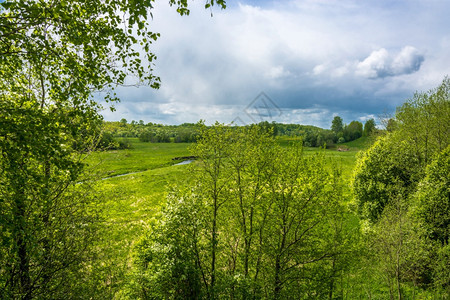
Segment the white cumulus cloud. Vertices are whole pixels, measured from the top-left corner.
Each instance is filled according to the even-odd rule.
[[[365,59],[361,62],[358,63],[356,70],[356,74],[365,77],[373,79],[391,76],[396,76],[413,73],[419,70],[424,59],[424,56],[415,48],[411,46],[406,46],[396,55],[391,54],[384,48],[374,51]]]

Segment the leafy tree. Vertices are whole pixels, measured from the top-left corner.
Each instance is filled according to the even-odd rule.
[[[321,298],[333,292],[329,290],[329,274],[326,274],[325,262],[334,256],[332,244],[332,238],[327,239],[328,233],[331,229],[327,219],[338,206],[337,200],[340,196],[335,194],[334,185],[330,176],[323,165],[324,161],[320,156],[306,158],[294,150],[283,153],[283,158],[275,162],[277,169],[273,180],[270,184],[270,200],[271,206],[264,231],[264,260],[268,262],[264,267],[266,289],[269,287],[268,298],[283,299],[295,294],[299,298],[308,298],[315,294]]]
[[[363,132],[363,126],[361,122],[357,121],[352,121],[352,122],[344,127],[343,133],[343,137],[344,137],[346,141],[350,141],[355,140],[362,136]]]
[[[131,145],[129,141],[125,139],[118,141],[114,138],[112,133],[107,132],[102,132],[97,143],[95,145],[95,149],[100,150],[110,150],[127,149],[131,148]]]
[[[391,118],[387,121],[386,130],[389,132],[391,132],[395,130],[397,126],[396,121],[392,118]]]
[[[382,215],[374,227],[370,236],[371,242],[371,249],[374,255],[372,263],[376,266],[374,271],[379,272],[379,276],[382,280],[389,291],[390,299],[396,295],[398,299],[403,299],[406,295],[406,288],[403,283],[412,282],[416,286],[427,284],[428,278],[429,266],[431,262],[429,244],[422,237],[422,228],[415,222],[408,212],[409,206],[408,199],[404,197],[407,195],[400,185],[397,191],[383,211]]]
[[[448,263],[448,221],[446,216],[448,193],[448,148],[450,143],[449,130],[450,114],[449,79],[445,78],[439,87],[426,93],[418,93],[411,99],[397,109],[393,131],[380,138],[364,153],[359,157],[355,171],[352,185],[359,211],[365,222],[366,231],[373,234],[374,244],[369,246],[377,258],[374,263],[380,274],[384,274],[392,298],[395,293],[400,300],[407,295],[408,285],[419,286],[426,286],[432,283],[439,288],[446,288],[448,284],[448,272],[442,267]],[[377,265],[382,266],[384,270],[378,270]]]
[[[332,119],[332,123],[331,127],[332,131],[336,134],[343,131],[344,127],[342,118],[338,116],[335,116],[333,120]]]
[[[413,98],[398,108],[396,116],[397,129],[381,138],[369,149],[358,160],[354,176],[353,186],[360,210],[364,215],[375,221],[388,202],[393,191],[391,189],[399,184],[408,189],[407,198],[414,192],[420,180],[424,177],[425,169],[431,158],[450,144],[449,130],[450,116],[450,103],[449,98],[450,82],[447,77],[438,88],[427,93],[415,94]]]
[[[174,193],[169,195],[167,204],[163,210],[161,221],[153,227],[152,231],[141,239],[136,246],[134,261],[140,270],[137,276],[137,280],[139,287],[135,289],[133,297],[147,299],[157,298],[188,299],[200,299],[206,297],[207,286],[205,270],[203,263],[203,254],[201,251],[205,241],[201,239],[205,229],[206,206],[203,199],[191,191],[187,190],[182,198]]]
[[[367,120],[364,125],[363,136],[370,136],[371,134],[376,128],[375,120],[373,118],[368,120]]]
[[[139,136],[139,140],[142,142],[150,142],[152,139],[153,133],[150,131],[146,131],[142,132]]]
[[[416,93],[413,98],[398,108],[396,114],[397,130],[402,137],[409,142],[410,146],[414,149],[415,155],[419,162],[419,167],[423,172],[426,166],[431,160],[435,154],[440,152],[446,148],[450,141],[450,80],[447,76],[438,87],[426,93]]]
[[[275,122],[269,123],[268,121],[264,121],[257,124],[263,129],[263,130],[267,132],[271,132],[273,136],[277,136],[278,134],[278,127],[276,123]]]
[[[450,169],[450,145],[436,156],[431,163],[427,166],[424,177],[419,184],[417,190],[413,196],[412,215],[424,232],[422,232],[423,240],[429,247],[429,263],[427,264],[429,275],[433,280],[435,289],[443,289],[444,292],[450,292],[450,273],[448,267],[450,260],[449,242],[450,238],[450,182],[448,176]]]
[[[83,263],[87,263],[93,250],[90,246],[96,237],[96,230],[99,219],[93,195],[83,184],[76,184],[77,179],[81,181],[82,164],[73,156],[77,154],[71,149],[71,145],[84,143],[83,136],[72,135],[66,130],[59,128],[68,117],[73,121],[78,118],[72,111],[48,114],[35,104],[25,101],[20,106],[3,95],[0,99],[0,171],[0,242],[0,287],[2,298],[11,298],[30,299],[36,297],[79,297],[83,287],[82,280],[77,287],[71,283],[87,275]],[[84,129],[91,124],[77,122],[77,128]]]
[[[435,252],[435,258],[432,262],[433,274],[432,273],[434,286],[437,290],[441,290],[443,295],[448,295],[450,292],[450,271],[448,267],[450,263],[450,246],[447,242],[447,244],[436,248],[434,254]]]
[[[353,190],[356,197],[360,215],[369,220],[376,221],[381,214],[393,195],[397,193],[399,185],[410,193],[414,190],[415,185],[412,179],[415,175],[417,162],[411,150],[406,142],[400,142],[387,136],[377,140],[372,147],[360,155],[355,168],[353,182]]]
[[[448,243],[450,236],[450,180],[448,176],[450,173],[450,147],[448,147],[438,155],[427,168],[425,177],[419,185],[415,196],[417,203],[417,210],[416,212],[427,230],[427,233],[430,238],[444,244]]]

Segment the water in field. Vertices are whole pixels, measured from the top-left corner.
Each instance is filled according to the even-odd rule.
[[[192,163],[194,160],[187,160],[183,161],[179,163],[175,164],[176,165],[184,165]]]

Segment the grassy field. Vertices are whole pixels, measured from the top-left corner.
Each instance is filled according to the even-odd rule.
[[[132,145],[132,149],[98,152],[94,153],[89,157],[88,162],[89,166],[97,173],[100,173],[102,177],[106,177],[136,172],[141,172],[170,166],[178,162],[171,160],[175,157],[185,156],[189,154],[188,148],[189,144],[183,143],[144,143],[135,138],[130,139]]]
[[[190,155],[190,144],[182,143],[144,143],[136,139],[131,139],[132,148],[127,150],[108,151],[94,153],[89,157],[87,162],[99,179],[97,185],[103,199],[102,203],[103,215],[106,225],[102,234],[105,238],[104,242],[100,241],[100,247],[104,247],[106,256],[103,260],[111,265],[111,276],[109,280],[119,286],[124,279],[130,264],[133,245],[152,225],[165,200],[170,187],[186,183],[190,176],[188,165],[174,165],[180,161],[171,160],[175,157]],[[356,160],[356,153],[366,147],[367,140],[361,139],[347,144],[349,151],[343,152],[332,149],[304,148],[305,155],[312,155],[320,151],[324,151],[326,158],[341,169],[344,179],[348,182]],[[292,143],[292,139],[280,138],[279,143],[283,146],[287,146]]]
[[[99,152],[93,153],[88,159],[88,163],[93,172],[102,178],[114,177],[115,176],[136,173],[166,168],[171,166],[179,162],[172,159],[176,157],[191,155],[189,148],[191,144],[183,143],[144,143],[135,138],[130,139],[132,145],[132,149]],[[338,151],[336,146],[330,149],[322,149],[307,147],[304,148],[305,155],[311,155],[320,151],[324,151],[325,156],[342,168],[344,177],[349,179],[356,160],[356,153],[366,148],[371,142],[366,138],[361,138],[357,140],[347,143],[342,144],[350,150],[343,152]],[[299,139],[282,137],[278,139],[280,145],[287,147]],[[143,191],[135,191],[136,193],[147,192],[145,187],[141,186]],[[170,177],[171,171],[167,171]],[[172,167],[167,170],[174,170]],[[130,179],[121,179],[125,181]]]

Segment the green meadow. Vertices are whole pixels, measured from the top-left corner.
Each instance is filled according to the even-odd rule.
[[[175,157],[185,156],[189,154],[189,144],[183,143],[147,143],[141,142],[136,138],[128,138],[131,143],[131,149],[95,152],[89,157],[87,162],[93,171],[103,178],[106,177],[136,172],[140,172],[163,168],[173,165],[175,162],[171,159]]]

